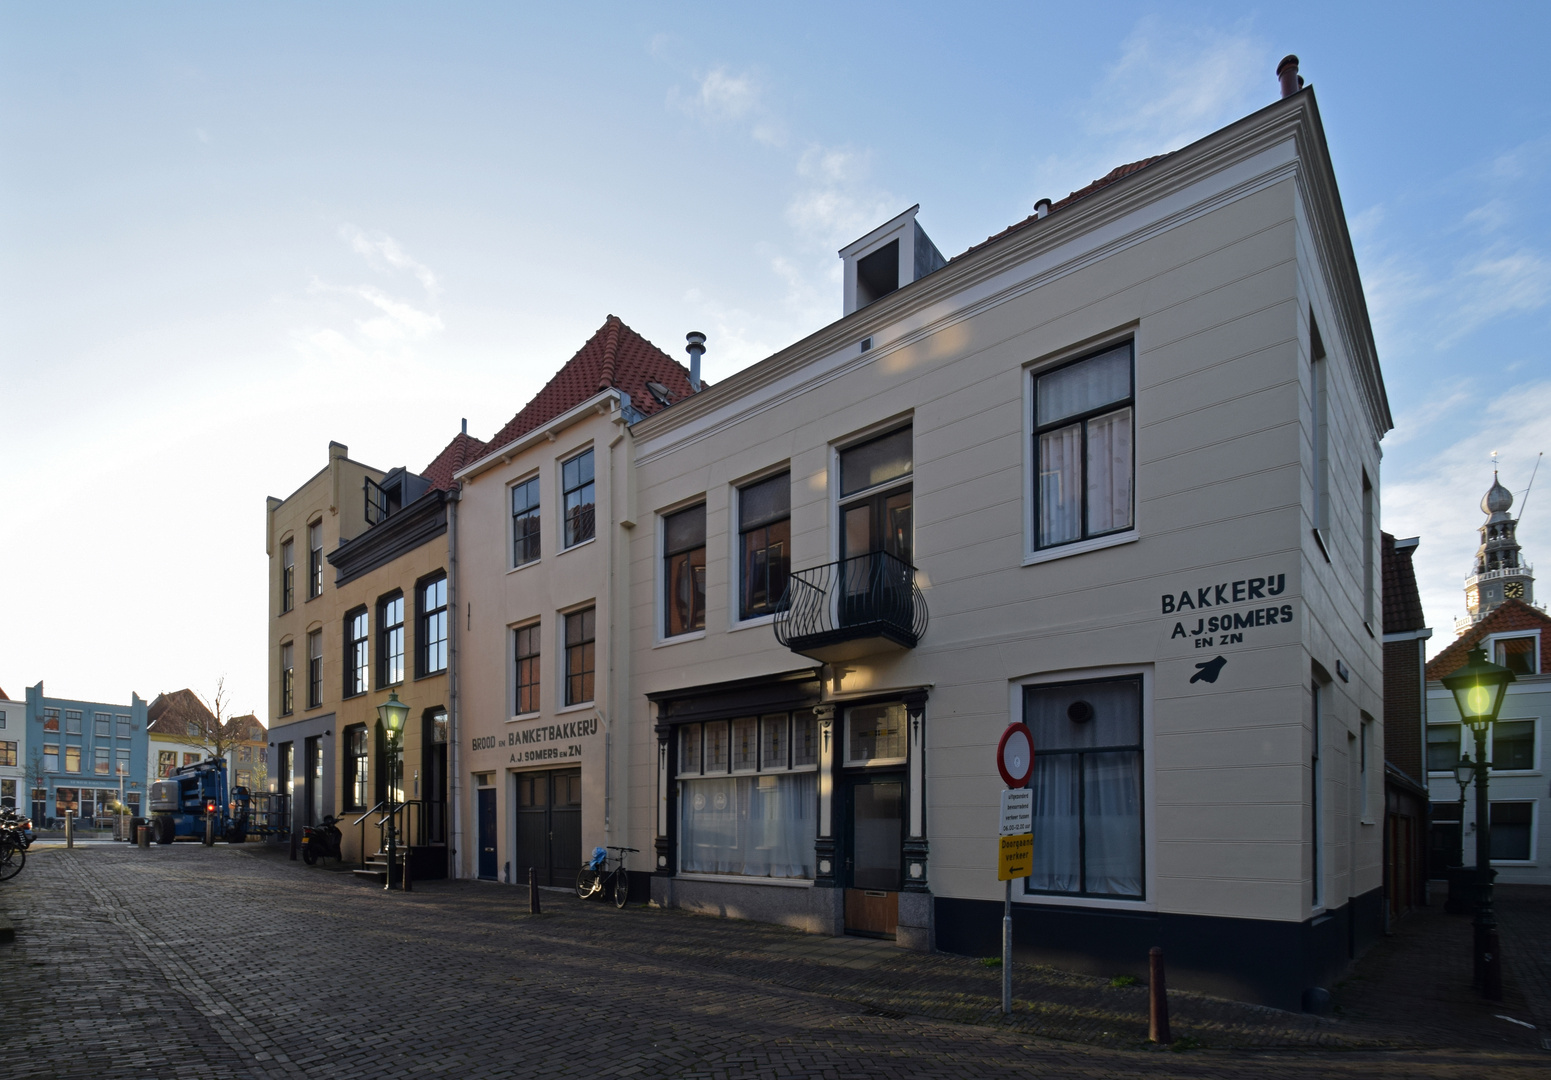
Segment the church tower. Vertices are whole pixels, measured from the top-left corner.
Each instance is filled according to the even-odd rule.
[[[1473,573],[1465,581],[1468,618],[1459,620],[1456,629],[1461,632],[1483,619],[1509,598],[1533,604],[1533,577],[1530,568],[1522,562],[1520,546],[1516,538],[1517,521],[1508,513],[1514,501],[1512,494],[1500,484],[1494,470],[1494,481],[1481,503],[1481,510],[1488,515],[1485,523],[1478,528],[1483,541],[1476,552]]]

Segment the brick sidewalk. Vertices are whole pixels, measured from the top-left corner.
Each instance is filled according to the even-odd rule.
[[[1209,1047],[1178,1054],[1143,1048],[1145,992],[1047,970],[1018,968],[1019,1012],[1007,1023],[997,1013],[998,974],[967,958],[915,954],[869,943],[808,937],[780,928],[643,908],[620,911],[546,891],[543,916],[527,916],[524,892],[496,886],[424,882],[413,894],[387,894],[257,847],[35,849],[23,874],[0,887],[0,905],[18,925],[18,943],[0,950],[0,1051],[9,1077],[458,1077],[605,1075],[655,1077],[981,1077],[995,1075],[1230,1077],[1544,1076],[1551,1057],[1534,1046],[1451,1043],[1432,1028],[1356,1018],[1322,1020],[1185,994],[1171,995],[1176,1033],[1193,1035]]]

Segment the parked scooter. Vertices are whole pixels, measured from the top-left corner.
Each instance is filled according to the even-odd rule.
[[[0,828],[15,828],[22,841],[24,850],[30,847],[36,838],[37,834],[31,819],[23,816],[13,809],[8,807],[0,807]]]
[[[301,854],[307,865],[315,865],[320,858],[331,857],[337,861],[341,860],[341,848],[342,834],[333,815],[326,815],[320,825],[304,826],[301,842]]]

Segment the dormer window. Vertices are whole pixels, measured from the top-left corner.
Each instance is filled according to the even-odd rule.
[[[1518,675],[1533,675],[1538,673],[1538,635],[1521,636],[1498,638],[1494,643],[1494,662],[1508,669]]]
[[[856,268],[857,282],[857,307],[863,307],[898,289],[900,284],[899,265],[899,242],[896,238],[876,251],[858,260]]]
[[[379,484],[368,477],[365,481],[366,505],[365,509],[367,524],[372,525],[378,524],[403,508],[402,483]]]
[[[925,276],[946,265],[946,260],[915,219],[920,206],[914,206],[841,250],[839,254],[845,266],[843,314],[850,314]]]

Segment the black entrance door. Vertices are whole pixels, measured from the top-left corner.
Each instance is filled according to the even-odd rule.
[[[858,776],[850,785],[845,922],[848,932],[892,937],[896,932],[898,920],[898,896],[902,881],[902,814],[904,806],[904,779],[899,773]]]
[[[581,868],[581,776],[579,768],[516,774],[516,845],[515,876],[519,883],[526,881],[529,868],[534,868],[540,885],[571,886]]]
[[[478,864],[478,875],[480,879],[493,880],[497,879],[497,829],[496,790],[492,788],[479,788],[477,792]]]

